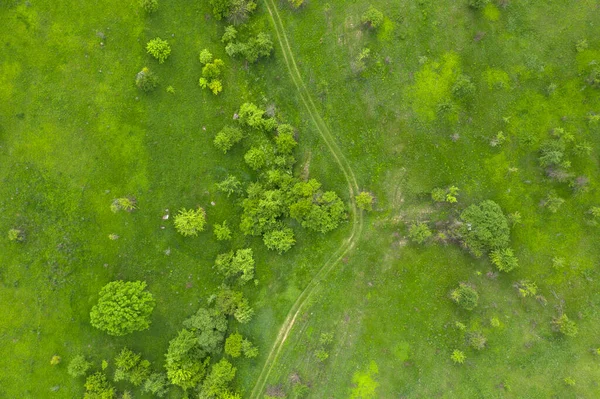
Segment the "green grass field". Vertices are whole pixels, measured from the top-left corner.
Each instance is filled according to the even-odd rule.
[[[286,1],[263,0],[240,33],[268,32],[274,39],[274,54],[253,64],[228,57],[221,39],[226,23],[214,19],[208,2],[161,1],[157,12],[147,16],[135,2],[10,1],[0,3],[0,155],[0,302],[0,355],[5,360],[0,375],[0,398],[71,398],[84,396],[83,379],[69,377],[66,364],[80,352],[91,358],[97,370],[102,360],[111,361],[124,345],[141,352],[160,372],[168,345],[183,323],[221,284],[212,266],[217,253],[247,246],[255,251],[257,283],[243,288],[257,314],[249,324],[233,326],[259,346],[258,358],[232,361],[238,370],[234,385],[241,397],[270,398],[593,398],[600,397],[599,338],[600,306],[600,227],[587,212],[600,204],[600,120],[600,91],[587,81],[600,60],[598,2],[493,0],[482,10],[469,8],[466,1],[308,1],[296,11]],[[246,184],[258,176],[243,163],[244,148],[237,147],[225,156],[212,145],[214,137],[245,101],[257,104],[298,128],[295,173],[316,178],[346,201],[349,217],[338,229],[325,235],[302,229],[293,221],[297,245],[282,256],[266,249],[260,239],[239,232],[240,210],[235,200],[217,191],[215,184],[234,173]],[[510,243],[521,266],[510,273],[497,272],[487,257],[476,258],[452,240],[416,244],[407,238],[412,221],[426,222],[437,235],[468,206],[488,199],[496,201],[506,214],[519,212],[523,220],[512,228]],[[91,326],[89,313],[102,286],[114,280],[145,280],[157,303],[149,330],[113,338]],[[581,192],[548,177],[538,161],[540,149],[558,127],[574,136],[567,154],[571,178],[584,176],[589,182]],[[205,207],[209,228],[197,237],[182,237],[162,215],[197,206]],[[197,55],[204,47],[225,61],[222,92],[217,97],[197,85],[202,69]],[[461,310],[448,295],[461,281],[474,285],[479,293],[479,306],[473,311]],[[135,87],[135,75],[146,65],[158,74],[161,83],[153,93],[143,93]],[[158,36],[169,41],[173,52],[162,65],[145,52],[147,41]],[[576,337],[565,337],[552,330],[551,320],[564,311],[580,330]],[[454,185],[460,189],[457,204],[433,203],[431,190]],[[376,197],[373,212],[355,213],[353,194],[366,189]],[[111,213],[111,200],[128,195],[136,197],[140,209],[131,213]],[[471,98],[457,99],[452,90],[458,75],[469,75],[475,87]],[[371,4],[386,16],[378,29],[366,29],[360,17]],[[231,243],[217,242],[211,225],[225,220],[234,228]],[[513,284],[526,279],[538,284],[538,298],[521,298]],[[464,336],[478,330],[488,339],[484,350],[469,348]],[[541,205],[550,191],[565,200],[555,214]],[[5,236],[14,227],[26,232],[24,243],[10,242]],[[454,364],[449,356],[457,349],[466,353],[465,364]],[[120,382],[117,390],[131,389],[136,397],[152,397]],[[168,398],[183,398],[183,391],[172,386]],[[575,144],[588,144],[589,152],[575,152]],[[553,257],[565,260],[562,268],[552,268]],[[331,342],[319,343],[321,333],[332,334]],[[60,365],[49,364],[53,354],[63,357]],[[329,355],[320,362],[315,353],[321,349]],[[502,131],[503,143],[493,143]]]

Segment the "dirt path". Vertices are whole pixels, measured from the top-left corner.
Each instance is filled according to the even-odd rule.
[[[270,350],[266,361],[251,393],[249,398],[258,399],[264,390],[267,381],[285,342],[298,316],[309,298],[313,296],[326,278],[334,268],[355,245],[361,233],[363,226],[362,212],[356,208],[355,196],[358,192],[358,187],[353,170],[337,145],[333,136],[319,114],[311,96],[306,87],[295,61],[284,27],[273,0],[264,0],[265,5],[271,17],[289,74],[295,85],[304,106],[321,137],[325,142],[328,149],[347,181],[351,206],[351,219],[352,229],[349,235],[331,257],[326,261],[296,300],[287,315]]]

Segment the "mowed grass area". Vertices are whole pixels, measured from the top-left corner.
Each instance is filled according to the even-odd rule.
[[[235,231],[232,243],[216,243],[211,225],[226,220],[231,227],[239,225],[239,212],[233,199],[216,192],[215,184],[231,173],[248,183],[255,175],[243,162],[244,149],[237,148],[225,157],[211,145],[215,134],[232,120],[233,114],[245,100],[264,106],[275,104],[280,118],[299,127],[298,168],[303,168],[307,159],[324,168],[309,167],[310,174],[347,199],[347,192],[327,162],[327,153],[311,151],[317,134],[299,111],[293,95],[275,103],[275,93],[293,93],[293,87],[275,58],[248,67],[227,57],[220,39],[225,24],[214,22],[208,4],[164,3],[157,14],[146,16],[135,1],[97,3],[89,2],[8,2],[0,4],[1,37],[0,74],[0,179],[0,229],[5,236],[10,228],[22,228],[27,236],[24,244],[0,240],[2,321],[0,353],[6,359],[0,377],[0,396],[10,398],[75,398],[83,394],[83,379],[73,379],[66,374],[67,363],[80,352],[94,360],[96,370],[104,358],[110,362],[125,344],[152,361],[154,370],[161,371],[168,342],[174,337],[183,320],[196,311],[222,282],[212,268],[216,253],[251,245],[255,252],[257,285],[245,290],[257,312],[255,321],[239,330],[257,343],[262,352],[258,359],[237,361],[239,386],[251,386],[254,374],[290,305],[347,232],[346,225],[326,236],[312,235],[295,226],[297,246],[282,257],[266,250],[260,240],[247,238]],[[121,338],[110,337],[89,325],[89,312],[101,287],[113,279],[144,280],[157,301],[150,329]],[[224,91],[217,97],[198,87],[201,70],[198,54],[204,47],[225,61]],[[199,206],[207,210],[208,229],[198,237],[184,238],[174,231],[172,218],[178,209]],[[156,72],[162,82],[156,91],[147,95],[134,88],[135,74],[146,65]],[[173,53],[163,65],[145,53],[145,42],[158,36],[169,41]],[[113,198],[134,195],[140,208],[135,212],[113,214],[109,208]],[[256,16],[248,30],[268,29],[268,20],[263,16]],[[271,74],[282,77],[272,94],[264,76]],[[64,359],[57,367],[49,364],[54,354]],[[171,220],[161,220],[168,208]],[[118,240],[109,240],[109,234],[118,234]],[[172,85],[176,93],[165,92]]]
[[[597,327],[599,319],[598,277],[600,229],[588,223],[587,209],[600,203],[598,190],[600,129],[589,117],[600,112],[600,92],[585,83],[592,67],[600,61],[596,2],[493,2],[482,11],[470,10],[463,1],[370,2],[387,17],[376,33],[360,26],[360,17],[369,4],[353,0],[309,5],[300,11],[278,8],[300,68],[315,98],[319,98],[324,116],[359,178],[359,185],[377,196],[376,210],[366,219],[367,228],[357,249],[296,324],[266,387],[271,396],[305,397],[299,384],[310,386],[307,397],[326,398],[496,398],[597,397],[600,393],[599,358],[589,350],[598,347]],[[407,226],[413,221],[426,221],[434,230],[444,228],[446,219],[456,218],[462,209],[485,199],[494,199],[506,213],[519,212],[523,221],[512,229],[511,244],[520,262],[520,269],[491,278],[486,274],[495,270],[487,258],[476,259],[454,244],[417,245],[406,240]],[[563,128],[594,149],[587,155],[570,155],[571,173],[589,178],[589,191],[575,195],[569,185],[548,180],[537,160],[542,142],[550,139],[553,128]],[[480,306],[472,312],[461,310],[449,300],[449,292],[461,282],[473,283],[480,295]],[[457,205],[434,205],[429,196],[432,188],[456,185],[461,189]],[[471,102],[454,99],[450,89],[459,74],[471,76],[476,88]],[[563,311],[578,324],[579,334],[573,338],[562,337],[551,329],[551,320]],[[469,348],[455,322],[462,322],[468,331],[481,330],[489,341],[482,351]],[[513,284],[525,278],[535,282],[547,305],[533,298],[520,298]],[[553,190],[566,201],[554,215],[539,204]],[[334,333],[333,343],[324,346],[329,357],[320,363],[314,353],[323,347],[319,342],[321,333]],[[356,70],[355,59],[365,47],[371,50],[363,72]],[[449,356],[455,348],[466,352],[465,365],[454,365]],[[489,144],[500,130],[508,139],[494,148]],[[554,256],[565,259],[564,269],[551,268]],[[586,39],[588,48],[577,52],[575,43]]]

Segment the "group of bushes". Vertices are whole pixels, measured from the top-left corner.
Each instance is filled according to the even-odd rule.
[[[293,230],[284,221],[289,218],[295,219],[305,228],[323,233],[333,230],[346,218],[345,205],[335,192],[321,190],[321,184],[314,179],[303,181],[293,175],[292,168],[296,161],[292,153],[297,144],[293,127],[287,124],[279,124],[274,117],[267,116],[266,111],[251,103],[244,103],[236,114],[238,126],[225,126],[215,137],[213,145],[226,154],[246,137],[250,142],[250,146],[245,153],[244,160],[249,167],[258,173],[257,180],[249,184],[243,191],[241,182],[234,176],[229,176],[218,185],[218,189],[229,195],[234,194],[241,197],[242,212],[240,230],[246,235],[262,236],[267,247],[280,253],[286,252],[294,245],[295,241]],[[367,193],[360,198],[362,206],[366,208],[371,207],[372,197]]]

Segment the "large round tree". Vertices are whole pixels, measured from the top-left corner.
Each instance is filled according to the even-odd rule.
[[[104,331],[111,335],[120,336],[149,328],[150,322],[149,318],[154,308],[155,304],[154,298],[150,292],[145,291],[146,283],[141,281],[127,282],[119,280],[111,282],[106,285],[101,289],[99,301],[92,309],[90,313],[91,325]]]

